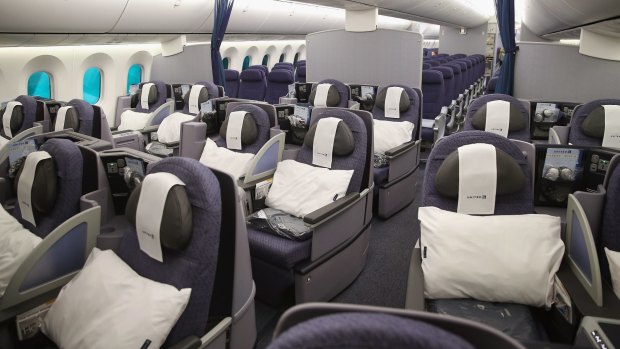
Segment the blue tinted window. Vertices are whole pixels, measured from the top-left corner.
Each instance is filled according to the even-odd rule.
[[[136,84],[140,84],[142,81],[142,66],[138,64],[135,64],[130,67],[128,71],[127,82],[127,94],[129,94],[130,88],[130,86]]]
[[[248,68],[250,66],[251,58],[250,56],[245,56],[242,67],[242,70],[244,70]]]
[[[39,71],[34,73],[29,77],[28,82],[28,96],[36,96],[46,98],[51,98],[51,80],[50,76],[47,72]]]
[[[229,60],[227,57],[222,60],[223,67],[224,69],[228,69],[229,65]]]
[[[285,56],[284,54],[281,54],[279,58],[279,62],[284,62]]]
[[[265,55],[262,60],[262,65],[267,66],[268,66],[270,56],[269,55]]]
[[[101,71],[97,68],[92,68],[86,69],[83,79],[83,99],[90,104],[94,104],[98,102],[100,98],[101,92]]]
[[[296,53],[294,57],[294,61],[293,62],[294,66],[296,66],[298,61],[299,55],[299,53]]]

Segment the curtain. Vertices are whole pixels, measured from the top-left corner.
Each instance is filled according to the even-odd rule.
[[[216,85],[220,85],[226,88],[225,83],[224,70],[220,50],[221,44],[223,40],[232,10],[234,0],[215,0],[214,7],[214,22],[211,40],[211,56],[213,81]]]
[[[513,95],[514,79],[514,70],[516,55],[518,48],[515,41],[515,21],[514,0],[495,0],[497,16],[497,20],[500,36],[505,53],[498,79],[495,92],[509,95]]]

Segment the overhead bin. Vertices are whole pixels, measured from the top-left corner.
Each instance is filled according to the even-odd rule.
[[[214,0],[129,0],[126,8],[118,22],[110,32],[115,33],[188,33],[195,32],[212,14],[214,7]]]
[[[577,0],[524,0],[525,6],[523,22],[532,32],[538,35],[543,35],[576,27],[580,27],[591,23],[605,20],[620,16],[620,6],[618,6],[618,0],[591,0],[587,1]]]

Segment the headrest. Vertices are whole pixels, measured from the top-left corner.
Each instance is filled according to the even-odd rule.
[[[18,171],[13,183],[15,193],[20,193],[19,188],[21,184],[29,182],[32,183],[30,194],[30,204],[34,215],[49,213],[54,207],[57,197],[58,189],[56,164],[47,152],[42,151],[38,151],[29,154]],[[29,169],[26,174],[23,170],[32,165],[37,167]],[[17,200],[21,201],[20,196]]]
[[[449,79],[453,78],[454,74],[452,68],[448,67],[446,67],[442,65],[443,66],[435,67],[434,67],[430,70],[435,70],[441,72],[443,76],[444,79]]]
[[[339,122],[336,129],[335,138],[334,136],[333,154],[337,156],[346,156],[350,154],[354,151],[355,147],[355,142],[353,134],[351,130],[345,122]],[[313,148],[318,122],[312,124],[306,135],[304,139],[304,145],[310,148]]]
[[[241,144],[245,146],[250,145],[254,143],[258,137],[258,127],[255,119],[252,113],[246,112],[245,116],[243,120],[241,132]],[[228,129],[228,125],[230,117],[230,113],[225,119],[221,126],[219,134],[224,139],[226,139]]]
[[[525,182],[525,178],[519,164],[509,155],[502,150],[496,147],[497,184],[497,195],[511,194],[521,190]],[[459,187],[459,158],[457,149],[445,158],[438,170],[435,177],[435,189],[442,195],[454,199],[458,199]]]
[[[447,67],[451,69],[453,73],[453,76],[461,73],[461,69],[459,65],[453,63],[449,63],[442,66]]]
[[[605,109],[602,105],[592,110],[583,121],[581,127],[584,134],[590,137],[598,138],[599,139],[603,139],[605,130]]]
[[[240,75],[240,79],[243,81],[262,81],[264,78],[264,72],[260,70],[256,69],[247,69],[243,71],[242,71]]]
[[[146,83],[141,86],[139,97],[142,98],[143,94],[148,93],[148,104],[150,105],[156,102],[157,102],[158,97],[158,93],[156,85],[151,83]]]
[[[424,70],[432,68],[430,67],[432,66],[428,63],[423,63],[422,65],[422,69]]]
[[[192,233],[192,207],[186,191],[185,186],[176,184],[171,187],[165,196],[165,200],[163,203],[163,208],[159,230],[160,238],[162,247],[172,250],[179,251],[185,248],[191,239]],[[145,177],[144,182],[137,186],[132,192],[128,200],[126,207],[125,214],[131,224],[137,226],[138,219],[153,219],[153,214],[161,214],[155,212],[145,217],[137,217],[139,200],[142,195],[142,190],[148,178],[149,182],[153,182],[146,185],[156,184],[163,180],[157,176],[159,172]],[[162,173],[171,176],[169,173]]]
[[[508,132],[514,132],[522,130],[526,127],[526,122],[518,106],[513,103],[510,103],[510,107],[509,126]],[[487,105],[485,102],[475,113],[472,118],[472,125],[475,129],[480,130],[485,130],[486,121],[487,113]]]
[[[189,92],[188,91],[184,97],[184,104],[190,106],[190,102],[192,98],[197,98],[197,106],[199,110],[201,104],[207,101],[212,97],[217,97],[215,96],[210,96],[207,89],[204,85],[193,85]],[[189,113],[193,113],[190,107]]]
[[[306,64],[297,67],[297,75],[305,77],[306,75]]]
[[[385,110],[385,101],[387,93],[389,87],[384,87],[386,88],[381,89],[377,95],[375,103],[379,109]],[[411,104],[409,96],[405,90],[403,90],[400,97],[399,110],[401,112],[408,110]]]
[[[422,72],[422,83],[425,84],[439,84],[443,83],[443,76],[441,72],[433,70],[426,70]]]
[[[66,106],[60,108],[57,113],[54,128],[55,131],[58,131],[69,128],[73,129],[75,131],[79,131],[79,127],[80,123],[77,109],[71,106]]]
[[[272,82],[293,83],[294,79],[292,74],[290,70],[272,70],[272,71],[269,75],[269,81]]]
[[[313,87],[309,97],[309,101],[311,105],[315,105],[315,98],[317,90],[319,87],[319,85],[330,85],[328,89],[326,103],[326,107],[333,107],[337,106],[340,102],[340,95],[337,89],[334,85],[328,84],[318,84]]]
[[[1,110],[0,120],[2,128],[3,128],[5,135],[11,138],[17,134],[21,128],[24,121],[24,109],[23,105],[19,102],[15,101],[9,101],[6,106],[5,109]]]
[[[239,78],[239,72],[235,70],[227,69],[224,72],[225,78],[227,81],[230,80],[238,80]]]

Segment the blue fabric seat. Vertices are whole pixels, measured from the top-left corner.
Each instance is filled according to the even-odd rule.
[[[512,132],[508,132],[508,138],[523,141],[529,143],[531,141],[530,128],[530,121],[529,110],[517,99],[509,95],[497,94],[480,96],[471,103],[467,111],[467,114],[465,119],[464,130],[476,130],[472,124],[473,117],[481,107],[486,106],[486,104],[492,101],[500,100],[509,102],[513,106],[517,107],[526,126],[521,130]]]
[[[422,72],[422,92],[424,97],[423,100],[423,119],[429,120],[433,120],[440,114],[444,98],[445,89],[444,88],[444,79],[441,72],[433,70],[426,70]],[[433,142],[433,135],[423,131],[422,136],[422,140]],[[428,129],[429,127],[422,126],[424,129]]]
[[[235,70],[227,69],[224,71],[226,88],[225,88],[227,96],[233,98],[237,98],[238,94],[240,81],[239,80],[239,72]]]
[[[288,91],[288,86],[294,83],[294,78],[292,73],[288,70],[273,70],[268,76],[267,90],[265,97],[265,101],[271,104],[275,104],[279,103],[279,98],[287,95]]]
[[[22,107],[22,122],[17,130],[12,130],[12,137],[10,137],[4,132],[4,128],[0,126],[0,136],[9,139],[26,130],[33,127],[33,123],[37,120],[37,100],[33,97],[25,95],[21,95],[14,99],[17,102],[21,103]],[[2,113],[0,113],[0,120],[3,116],[4,109],[2,109]]]
[[[240,73],[240,84],[238,94],[239,98],[259,101],[263,101],[265,97],[266,89],[266,77],[263,71],[258,69],[247,69]]]
[[[585,134],[582,129],[582,124],[584,121],[592,111],[604,105],[620,105],[620,99],[600,99],[598,100],[594,100],[579,106],[575,109],[570,122],[570,128],[568,138],[568,142],[574,145],[583,146],[591,146],[596,147],[602,145],[602,139],[591,137]]]

